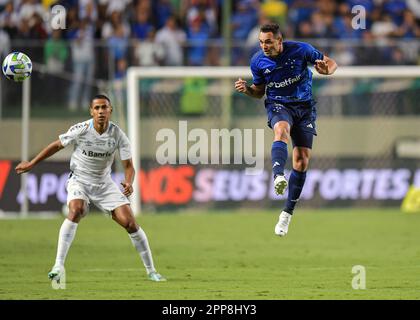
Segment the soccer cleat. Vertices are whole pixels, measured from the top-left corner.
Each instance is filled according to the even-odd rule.
[[[53,280],[59,283],[62,275],[63,269],[61,266],[54,266],[50,272],[48,274],[48,278],[51,280]]]
[[[279,220],[275,227],[275,234],[282,237],[286,235],[288,231],[288,228],[292,217],[293,216],[285,211],[282,211],[280,215],[279,216]]]
[[[148,275],[148,277],[151,281],[160,282],[167,281],[163,276],[156,272],[150,272]]]
[[[277,175],[275,178],[274,182],[274,186],[275,192],[277,195],[283,195],[287,187],[288,183],[284,175]]]

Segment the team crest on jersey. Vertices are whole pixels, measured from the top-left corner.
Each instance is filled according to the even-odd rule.
[[[114,148],[116,144],[116,141],[113,139],[111,139],[107,141],[107,146],[110,148]]]

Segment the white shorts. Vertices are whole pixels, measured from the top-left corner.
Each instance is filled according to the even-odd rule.
[[[122,193],[114,181],[110,180],[104,181],[102,185],[93,184],[89,185],[77,180],[77,178],[73,176],[67,182],[67,206],[71,200],[80,199],[86,201],[87,205],[91,202],[101,210],[108,213],[121,206],[130,203],[129,199]]]

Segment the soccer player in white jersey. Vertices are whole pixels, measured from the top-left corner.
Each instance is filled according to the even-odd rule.
[[[123,131],[110,120],[112,109],[111,103],[108,97],[104,95],[97,95],[91,100],[90,113],[92,119],[74,125],[65,133],[60,135],[58,140],[51,143],[29,162],[25,161],[18,164],[15,169],[18,174],[30,171],[36,164],[51,156],[68,145],[74,146],[70,164],[71,173],[67,182],[67,203],[69,212],[60,229],[56,260],[54,265],[48,276],[51,280],[59,281],[63,273],[65,260],[80,221],[87,213],[89,202],[93,203],[102,210],[111,214],[113,219],[127,231],[132,242],[143,262],[150,280],[155,281],[165,281],[166,279],[157,272],[154,266],[151,252],[146,234],[136,222],[131,209],[128,197],[133,193],[132,185],[135,177],[135,171],[133,166],[129,140]],[[125,181],[121,183],[123,189],[121,192],[117,185],[111,178],[111,168],[116,150],[118,150],[124,169]]]

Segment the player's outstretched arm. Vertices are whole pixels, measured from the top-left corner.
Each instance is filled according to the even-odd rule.
[[[235,89],[239,92],[244,93],[249,96],[256,98],[261,98],[264,96],[265,92],[265,86],[264,84],[258,85],[253,84],[250,86],[248,86],[246,81],[240,78],[235,82]]]
[[[336,62],[332,59],[325,55],[323,60],[316,60],[315,63],[315,68],[318,72],[318,73],[326,75],[330,75],[334,73],[338,66]]]
[[[125,181],[120,183],[123,187],[123,194],[128,197],[132,194],[133,190],[133,189],[132,185],[134,180],[135,174],[135,170],[133,164],[132,159],[128,159],[126,160],[122,160],[123,167],[124,169]]]
[[[15,168],[16,173],[19,174],[30,171],[36,164],[47,158],[51,156],[60,150],[64,148],[64,146],[62,145],[60,140],[56,140],[43,149],[37,156],[30,161],[23,161],[18,164]]]

